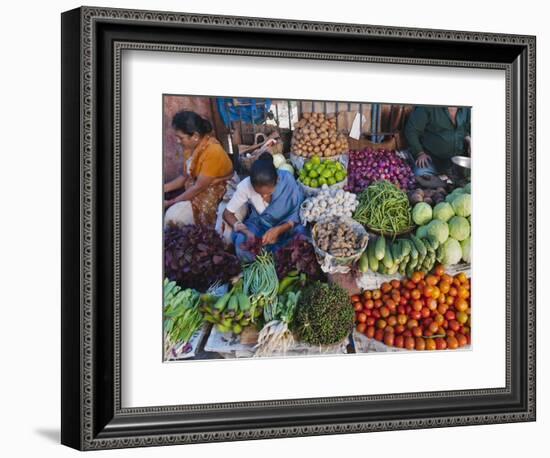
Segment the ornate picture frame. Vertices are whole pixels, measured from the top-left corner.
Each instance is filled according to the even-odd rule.
[[[83,7],[62,13],[62,444],[84,450],[376,431],[530,421],[535,421],[535,120],[535,37],[514,35],[256,18]],[[505,388],[357,396],[131,408],[121,407],[120,300],[121,181],[120,132],[121,52],[127,50],[138,50],[331,60],[469,68],[501,69],[506,72],[506,286],[506,349],[506,384]]]

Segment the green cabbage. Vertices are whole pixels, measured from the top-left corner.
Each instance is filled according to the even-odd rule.
[[[454,210],[456,215],[466,217],[470,216],[471,212],[471,195],[465,193],[459,195],[450,202]]]
[[[427,235],[430,235],[436,238],[440,244],[444,243],[448,239],[449,233],[449,229],[447,224],[437,219],[433,219],[427,226]]]
[[[462,249],[460,244],[455,238],[449,237],[438,249],[438,254],[437,256],[439,261],[446,266],[457,264],[461,260],[462,256]]]
[[[463,187],[465,193],[471,194],[471,182],[467,183],[464,187],[464,189]]]
[[[412,216],[413,220],[416,224],[420,226],[425,224],[429,222],[432,218],[432,207],[428,204],[424,202],[418,202],[414,207],[412,212]]]
[[[282,164],[278,167],[281,170],[285,170],[289,172],[293,175],[294,175],[294,170],[293,166],[289,163],[286,162]]]
[[[417,237],[421,239],[426,238],[428,234],[426,225],[425,225],[417,227],[416,236]]]
[[[273,156],[273,161],[276,168],[278,168],[282,165],[286,163],[286,159],[284,155],[279,153],[274,155]]]
[[[459,195],[464,193],[464,189],[462,188],[455,188],[454,190],[445,197],[445,201],[450,203],[451,201]]]
[[[460,242],[461,247],[462,251],[462,260],[466,262],[466,263],[470,263],[471,259],[471,238],[469,237],[464,240]]]
[[[434,207],[433,212],[433,218],[446,222],[455,215],[455,213],[451,204],[447,202],[440,202]]]
[[[468,221],[465,217],[461,216],[455,216],[450,219],[448,223],[449,231],[450,236],[458,241],[462,241],[469,237],[470,233],[470,226]]]

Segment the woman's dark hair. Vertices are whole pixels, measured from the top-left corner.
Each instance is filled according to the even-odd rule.
[[[211,132],[212,130],[212,125],[209,120],[204,118],[192,111],[187,111],[183,110],[175,114],[172,120],[172,127],[177,130],[179,130],[188,135],[192,135],[196,132],[201,136]]]
[[[273,161],[273,157],[269,152],[265,152],[252,164],[250,175],[251,183],[253,187],[272,186],[276,186],[278,175]]]

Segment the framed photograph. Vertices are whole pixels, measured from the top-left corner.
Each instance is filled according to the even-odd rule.
[[[535,37],[499,34],[83,7],[62,13],[62,444],[85,450],[529,421],[535,418]]]

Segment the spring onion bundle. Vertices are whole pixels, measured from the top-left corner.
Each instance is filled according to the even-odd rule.
[[[278,302],[274,305],[267,305],[264,309],[264,318],[266,323],[259,333],[257,345],[255,347],[255,356],[269,356],[275,351],[280,351],[284,354],[287,350],[294,342],[294,338],[292,333],[289,329],[289,325],[293,320],[298,300],[300,296],[300,292],[289,291],[288,293],[280,296]]]

